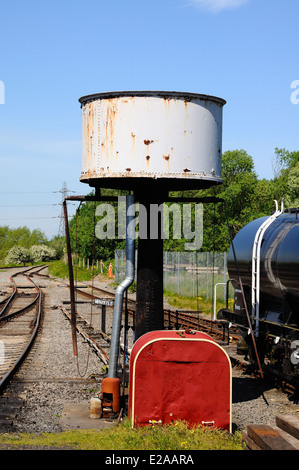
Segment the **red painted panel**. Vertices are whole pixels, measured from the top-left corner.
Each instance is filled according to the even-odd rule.
[[[210,337],[204,333],[196,332],[189,333],[182,331],[154,331],[144,335],[137,340],[131,352],[130,367],[129,414],[132,419],[133,426],[145,426],[156,420],[165,424],[180,420],[187,421],[190,426],[202,424],[210,425],[231,431],[231,366],[229,358],[223,349]]]

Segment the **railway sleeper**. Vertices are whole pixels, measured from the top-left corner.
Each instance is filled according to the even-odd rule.
[[[278,415],[276,418],[276,426],[262,425],[251,425],[247,426],[247,430],[243,431],[242,436],[243,441],[248,450],[299,450],[299,417],[294,415]]]

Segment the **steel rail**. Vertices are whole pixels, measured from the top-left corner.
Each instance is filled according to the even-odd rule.
[[[11,314],[5,316],[5,312],[11,304],[12,301],[16,296],[18,289],[17,285],[16,284],[15,277],[19,276],[20,275],[24,275],[30,271],[34,269],[38,269],[37,273],[32,273],[34,274],[38,273],[40,270],[44,268],[44,265],[41,266],[34,266],[24,270],[20,272],[14,273],[10,278],[11,283],[12,281],[13,287],[13,291],[11,295],[6,299],[2,302],[6,302],[4,306],[0,312],[0,322],[2,319],[6,319],[10,318],[16,314],[21,312],[28,308],[36,302],[38,296],[29,304],[26,306]],[[26,276],[28,280],[33,281],[28,277]]]
[[[29,339],[23,348],[21,352],[5,374],[0,381],[0,389],[2,389],[11,378],[16,371],[19,367],[27,354],[32,345],[37,334],[38,329],[40,325],[41,316],[42,312],[42,299],[43,295],[40,287],[31,279],[27,277],[34,285],[38,292],[37,296],[31,304],[23,309],[22,310],[28,309],[31,306],[38,301],[37,308],[37,314],[34,323],[34,327],[30,335]]]
[[[2,302],[6,302],[4,306],[0,312],[0,317],[2,317],[13,299],[15,296],[17,292],[16,282],[15,281],[13,277],[14,276],[10,277],[10,280],[13,284],[13,291],[11,295],[6,299]]]
[[[77,311],[76,313],[77,320],[76,323],[76,329],[95,351],[96,353],[104,364],[105,365],[109,365],[109,356],[106,352],[103,347],[99,342],[102,338],[107,344],[111,342],[111,338],[107,335],[100,331],[96,331],[87,321],[86,319],[81,316]],[[61,310],[71,323],[71,314],[67,309],[63,308]]]

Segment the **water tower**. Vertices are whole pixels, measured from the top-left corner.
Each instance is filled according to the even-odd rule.
[[[82,110],[82,169],[80,181],[94,188],[96,196],[100,199],[101,188],[127,189],[131,193],[127,198],[128,209],[134,203],[140,203],[147,211],[147,236],[139,237],[138,244],[136,307],[136,339],[146,332],[163,329],[163,240],[160,230],[155,238],[150,236],[151,231],[150,208],[152,204],[161,204],[169,200],[169,191],[197,189],[205,189],[221,183],[222,123],[222,109],[225,103],[224,99],[200,94],[162,91],[124,91],[88,95],[79,99]],[[119,343],[120,319],[123,292],[131,281],[134,264],[133,245],[127,237],[127,264],[129,281],[119,289],[119,299],[115,301],[109,374],[111,378],[115,375],[116,362]],[[128,221],[134,216],[129,210],[127,214]]]

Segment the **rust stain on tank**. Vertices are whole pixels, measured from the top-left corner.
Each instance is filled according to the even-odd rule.
[[[144,143],[146,147],[146,168],[149,169],[150,161],[150,157],[149,153],[150,153],[149,147],[154,141],[155,140],[148,139],[144,139]]]
[[[106,116],[105,129],[105,133],[106,151],[105,156],[108,161],[114,154],[114,136],[115,126],[116,112],[116,108],[115,103],[113,99],[108,100]]]
[[[136,135],[132,132],[131,131],[132,147],[132,156],[134,160],[135,156],[135,150],[136,138],[135,140]]]
[[[95,111],[93,106],[89,105],[86,111],[85,118],[85,125],[83,138],[86,143],[86,150],[85,157],[88,163],[89,169],[90,167],[91,171],[95,172],[95,163],[93,158],[93,154],[92,150],[93,146],[93,140],[95,129],[94,131],[95,117]]]
[[[169,154],[167,155],[163,155],[162,157],[167,163],[167,170],[169,173],[169,162],[170,156]]]
[[[147,155],[146,158],[146,167],[149,171],[150,167],[150,155]]]

